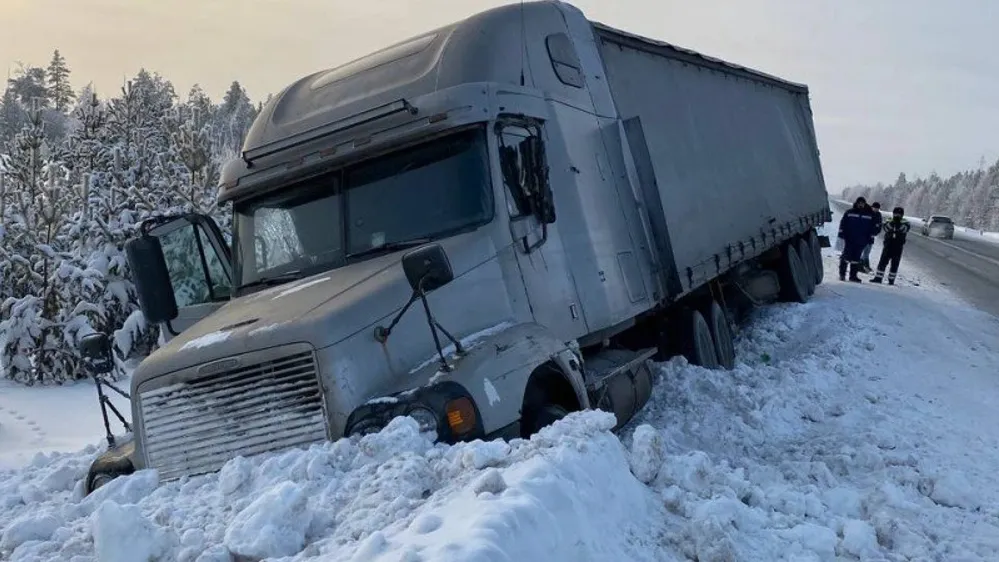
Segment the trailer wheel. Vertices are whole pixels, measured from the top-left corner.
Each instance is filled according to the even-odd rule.
[[[734,368],[735,364],[734,335],[732,331],[732,327],[728,317],[723,308],[719,305],[717,301],[712,301],[707,310],[707,319],[716,351],[717,359],[720,366],[727,370]]]
[[[780,281],[781,297],[784,302],[791,302],[806,303],[809,297],[807,287],[806,275],[808,274],[794,244],[789,243],[784,246],[778,270]]]
[[[691,310],[686,313],[685,322],[686,328],[683,335],[683,354],[691,364],[701,366],[708,369],[717,369],[719,365],[718,354],[712,335],[712,331],[708,323],[700,312],[695,310]]]
[[[808,274],[805,277],[807,288],[807,294],[810,296],[814,294],[816,286],[815,281],[814,260],[810,246],[805,238],[800,238],[797,242],[797,249],[804,268]]]
[[[815,230],[812,229],[808,232],[807,239],[812,252],[813,264],[814,264],[813,271],[815,275],[815,285],[817,286],[822,283],[824,276],[824,265],[822,255],[822,248]]]

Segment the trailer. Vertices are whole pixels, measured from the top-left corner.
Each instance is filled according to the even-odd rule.
[[[806,87],[587,20],[581,11],[564,2],[540,1],[499,7],[393,45],[355,61],[301,78],[272,98],[253,124],[241,154],[223,170],[218,200],[233,207],[232,246],[211,218],[196,213],[148,222],[125,249],[146,320],[160,326],[164,344],[137,367],[131,380],[131,437],[116,443],[90,467],[87,491],[134,469],[155,468],[163,481],[217,470],[229,459],[377,432],[397,416],[409,416],[439,441],[526,437],[573,411],[599,407],[616,415],[620,429],[648,402],[653,382],[651,361],[679,354],[706,368],[732,368],[734,321],[747,309],[780,299],[805,303],[823,276],[816,227],[831,219]],[[112,364],[105,335],[93,334],[81,346],[97,377]]]

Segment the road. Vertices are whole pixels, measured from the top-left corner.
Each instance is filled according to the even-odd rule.
[[[945,240],[924,237],[919,232],[919,225],[914,223],[907,240],[899,273],[904,275],[906,262],[910,260],[966,301],[977,308],[999,318],[999,245],[988,241],[975,239],[959,233],[953,239]],[[846,209],[833,201],[833,210],[841,212]],[[871,256],[873,263],[880,256],[880,252],[876,250]]]

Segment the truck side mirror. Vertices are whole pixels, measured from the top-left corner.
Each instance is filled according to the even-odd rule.
[[[453,281],[453,271],[445,250],[440,244],[430,244],[406,253],[402,258],[402,266],[407,279],[414,292],[429,293]]]
[[[179,312],[161,244],[158,238],[144,234],[127,242],[125,246],[126,254],[131,271],[132,278],[137,290],[140,307],[147,321],[151,323],[169,322],[177,317]]]
[[[95,375],[103,375],[111,372],[114,366],[110,341],[108,337],[103,333],[95,332],[82,337],[79,342],[78,347],[81,355],[87,368]]]

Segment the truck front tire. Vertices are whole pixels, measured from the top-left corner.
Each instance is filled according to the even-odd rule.
[[[553,423],[580,408],[578,399],[572,386],[559,369],[551,364],[545,364],[538,368],[531,376],[527,386],[521,411],[521,419],[520,423],[521,437],[526,439],[544,427]]]
[[[528,437],[536,433],[545,427],[552,424],[568,415],[569,411],[559,404],[548,403],[543,405],[537,410],[526,416],[526,421],[524,429]]]

